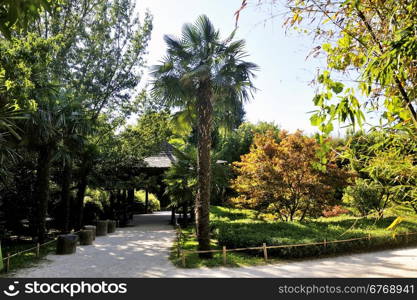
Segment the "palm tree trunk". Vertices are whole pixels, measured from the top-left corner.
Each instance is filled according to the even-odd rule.
[[[70,187],[71,181],[72,167],[71,162],[66,162],[63,169],[62,177],[61,196],[61,200],[63,204],[64,212],[64,217],[63,230],[65,233],[69,232],[70,228],[70,208],[71,204],[70,199]]]
[[[171,210],[171,215],[170,224],[172,225],[176,225],[176,211],[174,207],[172,207]]]
[[[211,87],[209,82],[201,82],[200,85],[197,103],[198,123],[198,156],[197,165],[198,187],[196,199],[196,205],[195,209],[196,215],[196,227],[199,246],[199,250],[210,250],[210,245],[209,211],[210,202],[211,180],[211,159],[210,155],[211,145],[211,141],[212,119],[213,109],[211,101],[212,95]],[[199,256],[207,257],[212,255],[204,254]]]
[[[36,192],[35,197],[37,205],[37,231],[38,239],[39,243],[44,243],[46,234],[46,219],[48,207],[49,195],[49,183],[50,171],[52,156],[52,150],[48,146],[44,146],[39,149],[38,155],[37,169],[36,188]]]
[[[76,202],[77,212],[76,210],[77,215],[75,227],[76,230],[80,230],[82,228],[83,222],[84,199],[87,186],[87,179],[89,171],[89,170],[86,166],[82,166],[81,169],[79,181],[77,187]]]
[[[187,203],[184,203],[182,207],[183,213],[183,221],[184,227],[187,227],[188,225],[188,207]]]
[[[134,192],[136,190],[132,189],[129,189],[128,192],[127,199],[127,203],[128,204],[124,205],[124,225],[127,225],[130,218],[131,213],[132,215],[132,211],[134,204],[135,199]]]

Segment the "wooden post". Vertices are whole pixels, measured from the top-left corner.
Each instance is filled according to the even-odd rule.
[[[405,235],[406,239],[406,243],[408,243],[408,236],[409,234],[407,230]]]
[[[36,250],[36,257],[39,258],[40,256],[40,245],[41,244],[37,243]]]
[[[266,263],[268,259],[267,247],[266,249],[266,243],[263,243],[263,249],[264,259]]]
[[[368,233],[368,241],[372,240],[371,239],[371,235],[372,234]]]
[[[323,242],[324,248],[328,247],[327,246],[327,241],[325,238]]]
[[[226,265],[227,263],[227,259],[226,252],[227,254],[226,250],[226,246],[223,246],[223,264]]]
[[[186,260],[184,251],[182,251],[182,264],[185,269],[186,266]]]
[[[7,253],[6,262],[6,270],[5,268],[6,273],[10,271],[10,253]]]

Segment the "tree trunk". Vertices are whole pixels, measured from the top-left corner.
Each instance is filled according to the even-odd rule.
[[[176,224],[176,211],[174,207],[172,207],[171,210],[171,217],[170,224],[175,226]]]
[[[129,189],[128,192],[127,199],[129,206],[133,205],[134,203],[134,189]]]
[[[87,186],[87,179],[89,171],[89,170],[86,166],[82,166],[81,169],[79,181],[77,186],[76,203],[77,211],[77,215],[75,227],[76,230],[80,230],[82,228],[83,222],[84,199]]]
[[[198,131],[198,153],[197,166],[198,186],[195,209],[196,215],[196,227],[199,246],[198,247],[199,250],[210,250],[210,245],[209,211],[210,202],[211,180],[211,159],[210,155],[211,145],[211,141],[212,119],[213,109],[211,101],[212,97],[212,93],[210,83],[206,81],[200,83],[198,98],[197,103],[198,123],[197,127]],[[201,257],[211,257],[211,254],[202,254]]]
[[[149,200],[149,193],[147,187],[145,190],[145,214],[148,214]]]
[[[63,206],[64,213],[63,228],[64,233],[68,233],[70,229],[70,208],[71,204],[70,200],[70,187],[71,181],[72,167],[71,162],[66,162],[64,166],[62,175],[61,192],[61,199]]]
[[[116,191],[111,191],[109,197],[109,205],[108,212],[106,213],[107,217],[106,215],[107,218],[112,218],[113,214],[113,209],[117,200],[118,194],[118,190],[114,190]]]
[[[124,210],[125,214],[126,224],[127,225],[129,219],[132,214],[132,210],[134,205],[135,198],[134,194],[135,190],[133,189],[129,189],[128,192],[127,200],[128,202],[126,206],[125,204],[125,208]]]
[[[182,207],[183,213],[183,221],[184,227],[187,227],[188,225],[188,207],[187,203],[184,203]]]
[[[302,211],[302,215],[300,219],[300,222],[304,221],[305,218],[309,209],[310,209],[310,205],[307,205],[305,209]]]
[[[195,210],[191,205],[190,214],[190,220],[191,222],[195,222]]]
[[[49,185],[50,169],[52,157],[52,149],[48,146],[44,146],[39,150],[38,155],[37,169],[36,186],[36,192],[35,197],[37,205],[37,227],[38,243],[44,243],[46,235],[46,219],[48,207],[49,195]]]

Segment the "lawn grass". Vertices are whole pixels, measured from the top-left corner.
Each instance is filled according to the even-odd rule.
[[[260,253],[257,255],[235,252],[227,252],[227,267],[237,267],[245,265],[257,265],[266,264]],[[212,267],[223,266],[223,258],[222,253],[214,253],[212,259],[201,259],[198,254],[186,254],[186,263],[185,268]],[[181,243],[180,249],[187,251],[197,250],[197,242],[194,227],[189,227],[182,230],[183,238]],[[178,241],[176,241],[172,249],[170,259],[177,267],[183,267],[181,256],[178,256]],[[218,243],[215,239],[211,239],[211,249],[221,249]],[[276,258],[273,258],[269,261],[279,262],[284,260]]]
[[[225,245],[227,249],[253,247],[258,247],[265,243],[269,245],[286,245],[310,243],[357,238],[365,238],[364,240],[342,243],[323,245],[285,248],[268,250],[268,262],[274,262],[328,256],[385,249],[417,244],[417,235],[403,236],[397,235],[406,232],[417,232],[417,217],[413,211],[403,207],[388,210],[384,218],[380,220],[373,218],[359,218],[349,215],[327,218],[320,218],[303,222],[287,222],[273,221],[272,216],[264,215],[257,215],[254,211],[248,210],[234,209],[212,206],[211,211],[212,241],[212,249],[220,249]],[[247,251],[243,252],[227,252],[227,266],[234,266],[264,264],[262,251]],[[223,265],[223,258],[221,253],[215,253],[213,259],[200,259],[197,254],[186,254],[186,267],[199,267],[204,266],[211,267]],[[198,249],[194,229],[190,227],[183,230],[183,240],[180,246],[181,249],[190,251]],[[405,219],[396,230],[396,235],[386,229],[396,217],[401,215]],[[172,261],[178,266],[182,266],[182,260],[177,254],[177,245],[174,245],[175,250],[171,256]],[[366,239],[370,234],[371,240]]]
[[[10,269],[8,273],[5,272],[5,269],[0,272],[0,277],[4,277],[13,276],[13,272],[23,268],[31,267],[44,260],[45,256],[55,251],[56,247],[56,242],[52,242],[48,244],[41,247],[40,246],[39,257],[36,256],[36,250],[26,252],[10,258]],[[14,243],[10,245],[6,245],[2,246],[3,259],[6,258],[7,253],[14,254],[31,248],[36,247],[36,243],[20,242],[18,243]],[[6,265],[5,260],[3,265]]]

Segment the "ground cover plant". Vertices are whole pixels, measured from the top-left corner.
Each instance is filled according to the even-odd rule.
[[[39,256],[37,256],[36,250],[26,252],[10,258],[10,268],[6,274],[6,269],[0,270],[0,278],[7,276],[13,276],[14,272],[22,268],[26,268],[34,266],[45,259],[48,254],[55,252],[56,248],[56,242],[51,242],[39,248]],[[33,242],[28,242],[24,243],[20,241],[16,243],[12,243],[2,248],[3,254],[5,254],[2,259],[5,259],[7,254],[13,255],[15,253],[21,252],[31,248],[37,247]]]
[[[290,259],[297,259],[377,250],[417,244],[417,235],[401,235],[407,233],[417,232],[417,219],[411,209],[402,207],[391,208],[382,219],[372,216],[366,218],[356,217],[350,214],[346,214],[335,217],[322,217],[301,222],[297,221],[291,222],[276,221],[268,214],[258,215],[256,211],[244,209],[236,209],[215,206],[211,207],[212,248],[221,249],[224,245],[229,249],[235,248],[258,247],[265,243],[269,245],[290,245],[328,241],[326,246],[320,245],[272,249],[268,250],[270,261],[275,262],[284,261]],[[255,251],[233,252],[227,252],[228,265],[233,266],[264,263],[262,251],[254,250]],[[186,267],[209,266],[223,265],[222,253],[217,253],[212,260],[200,260],[196,254],[188,254],[186,261]],[[196,241],[192,228],[187,228],[183,231],[184,237],[180,245],[183,250],[196,250]],[[393,232],[386,228],[395,220],[399,213],[404,219]],[[362,237],[365,239],[355,241],[332,244],[328,242],[336,240],[345,240]],[[177,265],[182,266],[182,260],[173,252],[172,259]]]

